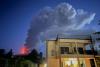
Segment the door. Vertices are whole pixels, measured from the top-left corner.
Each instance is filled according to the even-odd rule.
[[[94,59],[90,59],[90,61],[91,67],[95,67],[95,64]]]

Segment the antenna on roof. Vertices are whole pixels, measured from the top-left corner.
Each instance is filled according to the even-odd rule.
[[[57,33],[56,41],[58,41],[59,37],[59,35]]]

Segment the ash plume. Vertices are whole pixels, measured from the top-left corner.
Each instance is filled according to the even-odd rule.
[[[94,19],[95,15],[95,13],[93,13],[87,12],[81,9],[76,9],[72,7],[73,6],[67,3],[62,3],[53,8],[49,7],[46,7],[40,10],[40,12],[33,18],[30,28],[28,32],[28,36],[26,40],[26,44],[24,44],[30,48],[34,48],[38,46],[37,45],[40,41],[44,42],[45,40],[49,38],[56,37],[57,34],[66,33],[67,31],[76,30],[82,29],[86,24],[90,24],[93,19]]]

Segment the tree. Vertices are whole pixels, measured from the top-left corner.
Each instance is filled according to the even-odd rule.
[[[29,53],[28,57],[27,55],[27,59],[28,59],[35,63],[39,63],[39,55],[37,51],[37,50],[34,49],[30,52],[32,53]]]
[[[13,54],[12,49],[6,54],[6,57],[10,59],[11,57],[12,59]]]

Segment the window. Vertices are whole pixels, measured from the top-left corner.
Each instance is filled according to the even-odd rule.
[[[68,54],[69,52],[69,47],[60,47],[61,51],[61,54]]]
[[[90,61],[91,67],[95,67],[95,64],[94,59],[90,59]]]
[[[78,50],[79,54],[84,54],[83,48],[79,47]]]
[[[53,50],[51,50],[51,56],[55,56],[55,51]]]
[[[84,52],[82,47],[76,47],[78,48],[74,47],[74,52],[77,53],[77,49],[79,54],[84,54]]]

